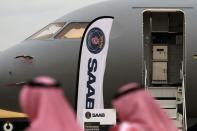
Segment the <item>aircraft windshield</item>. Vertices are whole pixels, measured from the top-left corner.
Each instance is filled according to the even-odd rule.
[[[30,39],[38,39],[43,40],[48,39],[53,37],[54,35],[55,34],[63,27],[65,23],[55,23],[51,24],[47,26],[40,31],[29,38]]]
[[[88,23],[86,22],[73,22],[75,23],[71,23],[66,26],[57,36],[54,37],[57,39],[69,39],[67,38],[71,39],[75,39],[82,38],[82,36],[84,32],[86,27],[87,27]]]

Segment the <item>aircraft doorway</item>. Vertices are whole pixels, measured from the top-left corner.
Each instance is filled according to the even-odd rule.
[[[164,85],[177,86],[181,86],[182,82],[182,77],[181,75],[182,67],[184,59],[184,25],[184,15],[181,11],[167,12],[157,12],[147,11],[143,13],[143,18],[144,24],[143,22],[144,48],[144,59],[147,72],[147,85],[150,86]]]
[[[186,128],[186,117],[185,95],[185,84],[184,79],[185,81],[184,74],[185,70],[184,69],[185,57],[184,59],[185,53],[185,24],[184,13],[178,10],[165,10],[159,9],[161,10],[148,10],[143,13],[143,33],[144,63],[144,75],[143,73],[145,86],[150,93],[157,101],[160,105],[167,113],[172,120],[176,123],[178,127],[183,129]]]

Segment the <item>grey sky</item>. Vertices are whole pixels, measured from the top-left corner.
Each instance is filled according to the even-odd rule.
[[[0,51],[2,51],[18,43],[26,38],[41,28],[70,11],[90,4],[95,3],[102,0],[0,0]]]

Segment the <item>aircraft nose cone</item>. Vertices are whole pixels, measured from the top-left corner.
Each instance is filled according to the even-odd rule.
[[[11,67],[12,62],[8,55],[3,52],[0,56],[0,109],[6,109],[15,111],[19,111],[18,98],[20,88],[15,87],[11,86],[10,85],[9,87],[10,83],[15,83],[13,76],[12,74],[11,76]]]
[[[11,62],[6,61],[6,58],[0,54],[0,87],[5,86],[8,82],[9,84],[10,80],[13,80],[12,76],[11,67],[10,69],[10,64],[9,63]]]
[[[3,71],[2,71],[4,66],[1,58],[1,52],[0,54],[0,88],[2,85],[1,86],[2,82],[2,78],[1,80],[2,76]]]

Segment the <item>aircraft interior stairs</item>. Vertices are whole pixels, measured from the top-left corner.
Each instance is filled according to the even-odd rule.
[[[185,113],[184,114],[185,109],[184,107],[183,92],[181,87],[165,87],[161,86],[163,87],[147,87],[146,89],[155,99],[158,102],[162,109],[164,109],[164,110],[176,125],[179,130],[180,131],[186,131],[186,125],[184,124],[186,119],[184,119]],[[178,107],[184,108],[182,112],[178,112]]]

